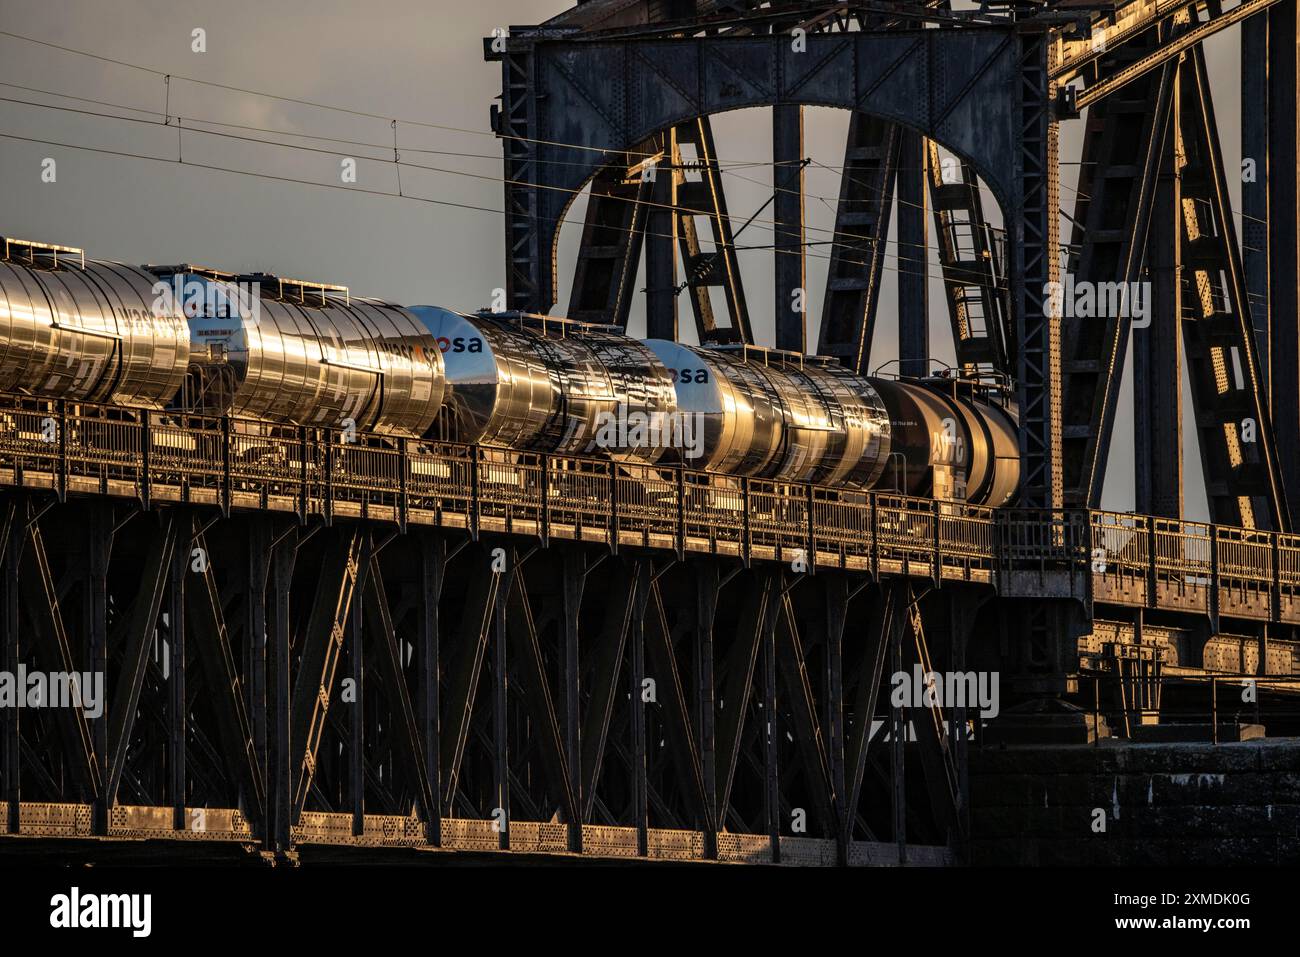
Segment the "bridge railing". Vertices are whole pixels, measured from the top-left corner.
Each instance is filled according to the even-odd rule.
[[[601,460],[548,459],[546,495],[548,530],[560,530],[570,532],[573,539],[605,542],[609,540],[612,513],[611,508],[612,501],[610,464]]]
[[[202,423],[195,422],[186,427],[167,429],[179,446],[187,432],[197,437],[196,447],[183,447],[184,457],[180,465],[203,476],[203,487],[225,490],[222,494],[232,498],[235,494],[277,499],[290,503],[317,498],[314,486],[320,479],[324,456],[318,441],[306,441],[294,431],[269,426],[249,428],[223,429],[220,421],[209,420]]]
[[[1300,535],[1292,534],[1277,535],[1278,546],[1277,607],[1274,612],[1279,619],[1291,621],[1300,621]]]
[[[443,443],[407,443],[405,472],[406,480],[406,499],[404,511],[409,521],[425,524],[467,527],[475,506],[476,467],[473,447]]]
[[[746,488],[744,480],[731,476],[722,476],[688,470],[682,473],[685,498],[682,504],[682,513],[687,546],[697,542],[714,554],[740,555],[744,552],[747,523],[745,506]]]
[[[71,494],[99,494],[137,498],[147,505],[166,502],[296,513],[302,521],[356,517],[389,522],[592,542],[612,548],[641,547],[899,575],[993,583],[1009,594],[1056,594],[1114,603],[1300,623],[1300,536],[1107,511],[992,509],[904,496],[715,474],[680,468],[377,436],[338,429],[282,426],[230,418],[57,402],[25,396],[0,396],[0,484]]]
[[[812,498],[814,546],[815,556],[820,561],[822,556],[833,565],[844,567],[868,567],[875,541],[870,498],[867,493],[838,489],[814,488]]]
[[[999,567],[1005,571],[1044,572],[1073,570],[1087,565],[1089,525],[1087,512],[1079,510],[1002,509],[996,512],[997,542],[996,555]]]
[[[1150,584],[1155,602],[1162,607],[1203,612],[1209,609],[1210,587],[1213,575],[1213,527],[1203,523],[1157,517],[1151,519],[1153,550]]]

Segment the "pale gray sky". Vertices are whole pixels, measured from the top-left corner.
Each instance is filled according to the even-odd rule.
[[[398,124],[402,160],[454,172],[402,169],[404,194],[500,210],[500,149],[488,130],[488,109],[500,91],[500,67],[482,60],[482,39],[498,27],[539,22],[571,5],[563,0],[353,0],[0,0],[0,29],[175,75],[169,87],[157,75],[0,36],[0,88],[0,134],[176,159],[177,129],[5,102],[23,100],[155,120],[155,116],[31,92],[60,93],[169,114],[379,144],[378,150],[299,138],[322,153],[292,150],[187,132],[179,145],[188,164],[207,164],[338,185],[340,156],[391,158],[392,130],[388,122],[195,85],[176,78],[183,76],[381,115],[479,132],[455,132]],[[400,198],[268,180],[230,173],[0,138],[0,234],[82,247],[93,257],[140,263],[189,261],[233,271],[257,270],[347,285],[357,294],[466,310],[485,305],[504,280],[502,223],[499,214]],[[1237,33],[1232,30],[1209,47],[1227,169],[1239,166]],[[761,164],[771,156],[767,113],[751,109],[714,118],[721,160]],[[1107,508],[1132,507],[1131,405],[1126,396],[1118,421],[1106,495]],[[757,337],[771,343],[771,253],[743,252],[742,267]],[[806,111],[806,153],[831,166],[841,165],[847,113],[817,108]],[[726,179],[731,214],[742,222],[771,196],[770,167],[736,168]],[[807,178],[809,226],[831,229],[839,174],[813,168]],[[896,262],[892,236],[873,362],[893,358]],[[932,337],[936,359],[953,358],[936,266],[931,268]],[[815,342],[826,269],[826,247],[810,248],[810,342]],[[584,205],[579,202],[562,236],[560,312],[567,304],[567,287]],[[356,187],[394,193],[397,185],[392,163],[359,161]],[[1189,461],[1189,518],[1206,514],[1194,457]],[[1063,124],[1062,159],[1076,157],[1082,120]],[[1063,168],[1062,206],[1072,209],[1076,166]],[[770,230],[756,222],[741,242],[770,243]],[[46,157],[57,161],[57,182],[40,179]],[[192,51],[192,30],[206,30],[206,53]],[[691,325],[683,302],[683,330]]]

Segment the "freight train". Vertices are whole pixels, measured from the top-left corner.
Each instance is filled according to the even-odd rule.
[[[678,465],[739,476],[877,490],[997,507],[1013,502],[1020,481],[1015,412],[997,391],[953,375],[913,379],[858,376],[826,359],[752,347],[716,348],[628,337],[616,328],[520,314],[462,314],[435,306],[406,306],[349,296],[344,289],[262,275],[238,276],[189,265],[137,267],[48,254],[52,248],[6,241],[0,267],[0,390],[82,402],[210,414],[289,425],[346,428],[397,439],[441,438],[511,450],[603,457],[651,465]]]

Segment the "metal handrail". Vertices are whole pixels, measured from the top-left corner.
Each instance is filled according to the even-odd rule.
[[[740,557],[788,561],[791,554],[858,569],[897,568],[904,574],[968,579],[972,566],[987,569],[991,581],[1001,572],[1091,572],[1091,581],[1121,572],[1135,583],[1177,580],[1182,590],[1249,591],[1264,611],[1224,602],[1243,618],[1300,615],[1300,537],[1097,510],[990,508],[899,495],[720,475],[672,466],[627,465],[590,457],[545,455],[435,441],[404,440],[331,428],[285,426],[228,417],[139,410],[0,394],[0,484],[136,497],[147,504],[190,503],[232,508],[295,509],[302,519],[346,513],[379,520],[446,523],[452,515],[470,530],[505,521],[499,531],[604,539],[615,549],[620,528],[650,546],[740,553]]]

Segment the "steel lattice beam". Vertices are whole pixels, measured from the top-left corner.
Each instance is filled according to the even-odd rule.
[[[837,357],[841,363],[859,374],[870,374],[870,357],[894,195],[900,136],[900,126],[854,111],[850,119],[841,176],[841,183],[817,353]]]

